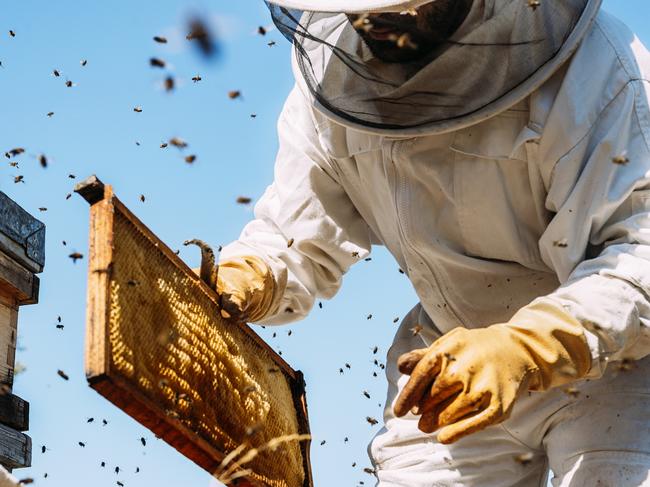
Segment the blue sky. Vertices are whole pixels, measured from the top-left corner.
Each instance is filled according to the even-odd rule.
[[[0,168],[0,188],[47,225],[46,271],[42,274],[40,304],[20,309],[18,361],[26,368],[17,378],[14,392],[31,402],[31,430],[34,446],[33,468],[15,472],[19,478],[34,477],[39,485],[75,487],[116,485],[118,480],[129,486],[208,486],[211,477],[101,398],[86,385],[83,366],[86,260],[74,264],[67,256],[74,251],[87,253],[88,205],[76,195],[66,199],[76,182],[94,173],[113,186],[119,197],[190,265],[198,264],[198,255],[180,244],[188,238],[200,238],[216,245],[234,240],[253,211],[235,203],[239,195],[257,198],[271,181],[276,144],[275,121],[293,81],[289,66],[289,45],[273,30],[265,38],[256,34],[257,27],[271,24],[264,5],[256,1],[225,2],[164,0],[148,3],[119,0],[100,2],[23,0],[3,2],[0,12],[0,110],[0,149],[27,148],[15,169],[5,159]],[[372,478],[361,470],[368,465],[365,446],[379,427],[367,424],[366,416],[380,418],[385,392],[384,379],[372,360],[383,359],[395,329],[393,318],[402,316],[417,302],[408,282],[382,248],[374,250],[373,261],[360,263],[350,273],[340,294],[300,324],[258,332],[296,368],[305,372],[313,437],[312,457],[316,486],[372,485]],[[205,62],[184,39],[188,18],[194,14],[208,19],[222,40],[222,56],[215,62]],[[646,43],[650,43],[650,4],[645,0],[605,0],[606,8],[627,22]],[[153,56],[165,59],[178,87],[171,95],[162,89],[163,71],[150,68],[148,60]],[[186,153],[158,147],[171,137],[180,137],[190,143]],[[40,153],[48,156],[49,167],[43,170],[36,159]],[[152,41],[154,35],[166,36],[171,42],[163,46]],[[196,153],[197,161],[189,166],[182,157]],[[239,89],[242,99],[230,100],[227,93]],[[71,377],[67,383],[56,375],[59,368]],[[339,369],[347,362],[353,367],[340,376]],[[23,175],[25,184],[13,182],[16,175]],[[203,79],[197,83],[190,81],[197,73]],[[65,328],[56,329],[58,315]]]

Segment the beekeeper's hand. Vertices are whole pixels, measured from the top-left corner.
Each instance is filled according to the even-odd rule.
[[[537,301],[519,311],[509,322],[480,329],[457,328],[433,343],[428,349],[418,350],[402,355],[398,361],[400,372],[411,376],[394,405],[394,413],[400,418],[411,411],[421,416],[418,427],[422,432],[431,433],[439,429],[438,440],[444,444],[452,443],[465,436],[507,419],[518,396],[527,391],[540,391],[580,379],[587,375],[591,365],[591,356],[582,325],[560,308],[543,301]]]
[[[265,316],[271,307],[275,291],[275,282],[271,270],[263,260],[255,256],[243,256],[222,260],[219,264],[216,290],[219,297],[219,301],[222,309],[221,313],[223,317],[245,322],[256,322]],[[194,269],[194,272],[200,275],[200,269]]]

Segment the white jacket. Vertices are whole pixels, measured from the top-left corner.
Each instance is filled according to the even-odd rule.
[[[410,279],[428,315],[443,334],[458,326],[476,328],[507,321],[517,310],[539,297],[560,303],[585,325],[594,360],[593,375],[598,375],[608,360],[637,359],[650,353],[650,54],[625,25],[603,12],[573,58],[547,82],[522,103],[481,123],[450,133],[411,138],[370,135],[335,123],[313,109],[308,99],[297,87],[289,96],[279,121],[280,145],[273,182],[255,207],[255,219],[245,227],[239,240],[224,248],[221,258],[254,253],[269,262],[278,285],[272,311],[262,323],[279,324],[306,317],[317,297],[330,298],[340,289],[342,277],[352,264],[367,257],[373,244],[386,245]]]

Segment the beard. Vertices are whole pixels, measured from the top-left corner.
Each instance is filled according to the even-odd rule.
[[[406,63],[415,62],[426,58],[447,41],[461,25],[467,16],[474,0],[435,0],[416,9],[417,15],[395,13],[377,14],[368,14],[364,17],[357,15],[347,15],[358,33],[375,57],[384,62],[391,63]]]

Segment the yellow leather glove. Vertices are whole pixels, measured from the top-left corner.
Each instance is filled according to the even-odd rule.
[[[255,256],[244,256],[221,261],[218,268],[217,289],[223,316],[246,322],[255,322],[264,317],[270,309],[275,293],[275,282],[271,270],[263,260]]]
[[[394,413],[400,418],[411,411],[421,416],[418,426],[422,432],[431,433],[439,429],[438,440],[444,444],[452,443],[465,436],[507,419],[518,396],[527,391],[541,391],[577,380],[587,375],[591,365],[591,356],[582,325],[562,309],[544,301],[539,301],[520,310],[509,322],[480,329],[457,328],[440,338],[427,349],[413,351],[400,357],[398,366],[401,373],[411,376],[394,405]]]

